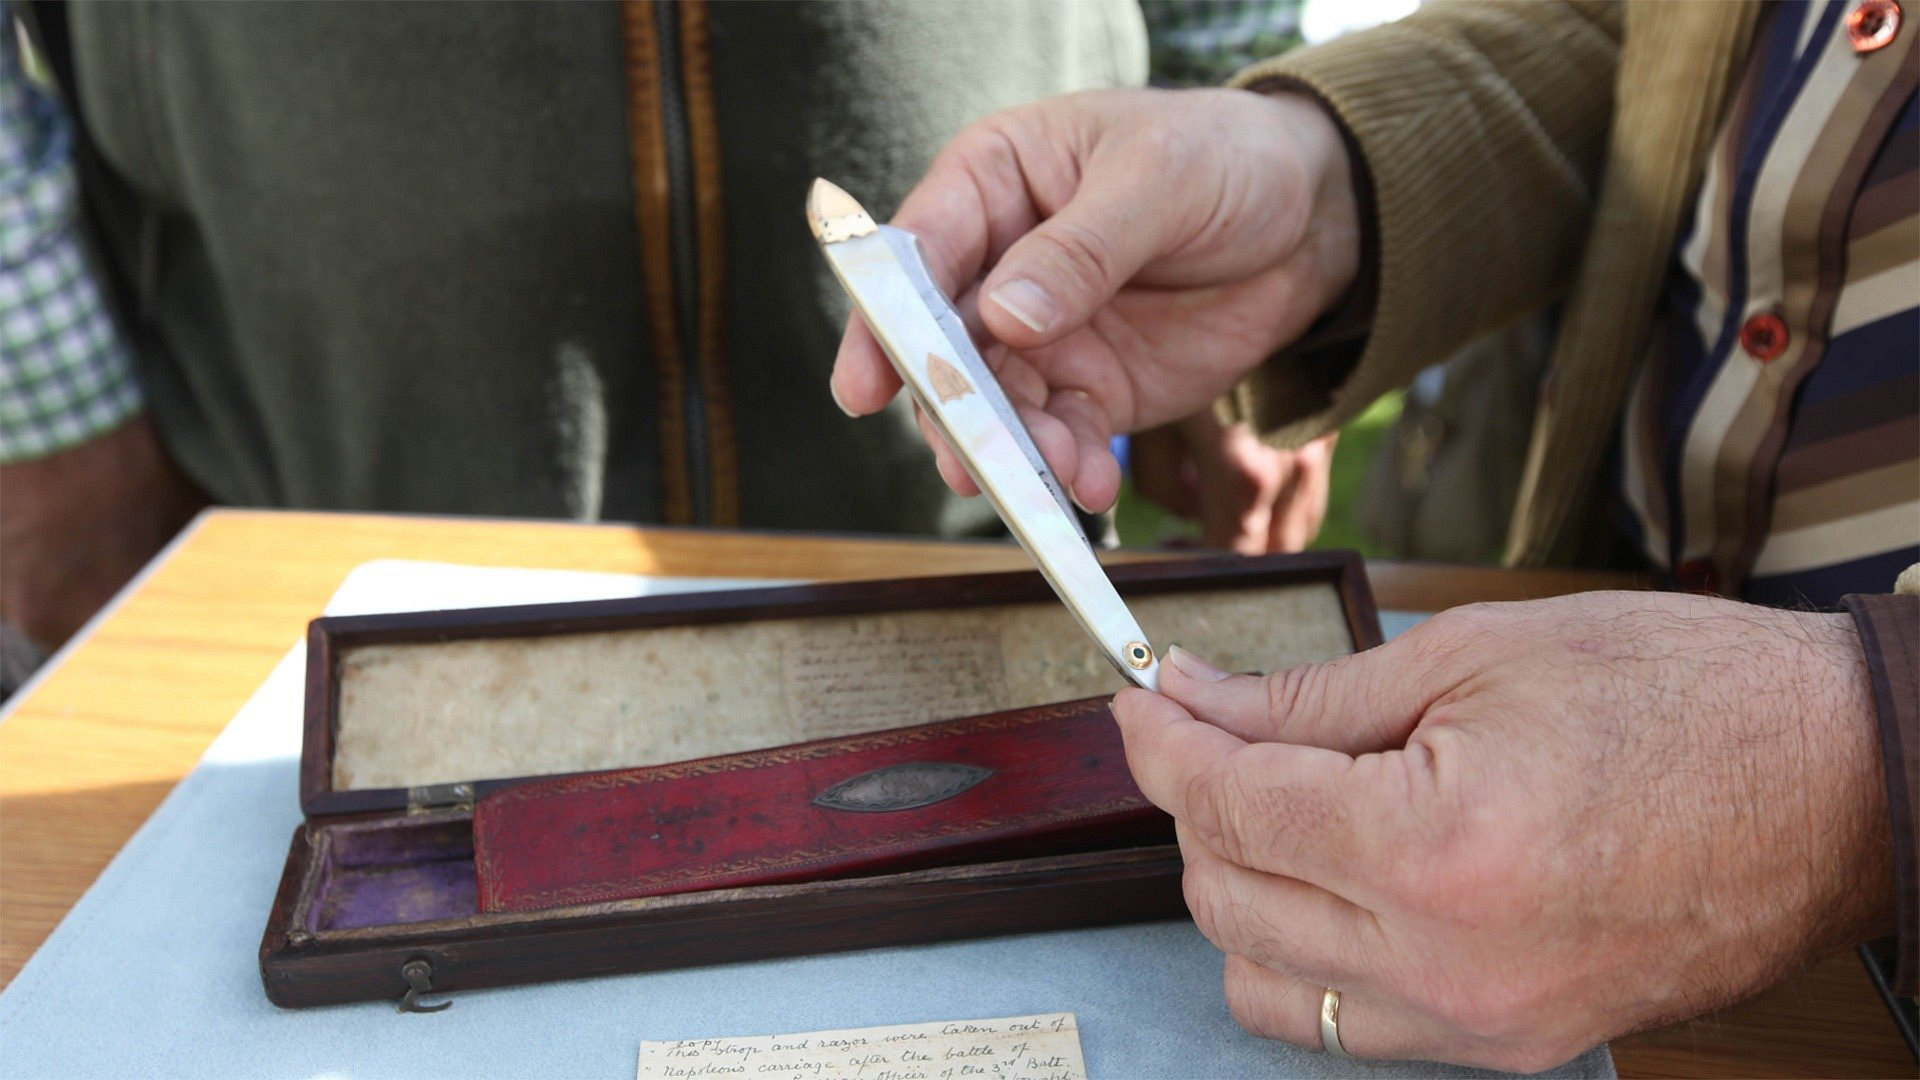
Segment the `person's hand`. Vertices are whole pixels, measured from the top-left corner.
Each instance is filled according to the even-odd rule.
[[[1358,220],[1347,155],[1333,120],[1310,98],[1229,90],[1131,90],[1076,94],[998,113],[968,127],[939,155],[892,221],[919,236],[932,271],[973,325],[998,343],[984,350],[1059,479],[1083,508],[1105,510],[1119,490],[1119,470],[1108,447],[1112,433],[1148,429],[1198,412],[1307,326],[1348,289],[1359,263]],[[856,315],[842,343],[832,378],[834,398],[852,415],[883,409],[901,386],[898,377]],[[963,495],[977,490],[949,449],[929,430],[943,478]]]
[[[206,503],[206,497],[176,469],[159,444],[144,415],[100,437],[46,457],[0,467],[0,614],[42,648],[50,650],[64,642]]]
[[[1163,696],[1127,689],[1114,699],[1130,765],[1144,794],[1174,816],[1186,865],[1185,896],[1198,926],[1226,955],[1225,994],[1231,1013],[1250,1031],[1317,1049],[1323,988],[1341,991],[1341,1042],[1355,1056],[1429,1059],[1528,1072],[1552,1066],[1610,1037],[1704,1012],[1760,989],[1821,952],[1892,929],[1891,832],[1862,647],[1847,616],[1785,612],[1694,596],[1595,592],[1556,600],[1466,607],[1441,614],[1377,650],[1262,677],[1226,676],[1176,649],[1161,668]]]
[[[1138,493],[1178,516],[1200,522],[1202,544],[1250,555],[1304,550],[1316,537],[1325,518],[1336,433],[1289,451],[1264,444],[1246,424],[1223,425],[1207,410],[1187,419],[1133,436],[1129,453],[1131,470]]]

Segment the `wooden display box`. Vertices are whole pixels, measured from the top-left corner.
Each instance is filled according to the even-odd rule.
[[[1110,924],[1183,915],[1180,857],[1174,846],[1140,846],[784,884],[732,888],[515,913],[482,913],[476,899],[471,804],[492,790],[538,778],[665,763],[1006,710],[1062,708],[1059,703],[1109,695],[1123,685],[1036,572],[783,587],[552,605],[315,619],[309,630],[300,800],[306,821],[295,833],[259,952],[267,998],[288,1007],[988,935]],[[1115,566],[1110,574],[1157,648],[1178,643],[1234,670],[1266,670],[1348,654],[1380,643],[1377,614],[1357,555],[1336,552],[1262,558],[1208,557]]]

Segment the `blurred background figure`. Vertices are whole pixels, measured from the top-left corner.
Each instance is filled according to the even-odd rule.
[[[1299,3],[1063,2],[720,4],[624,3],[11,4],[0,55],[0,609],[0,663],[13,677],[73,631],[204,504],[624,520],[682,525],[968,534],[995,527],[988,507],[954,498],[936,478],[905,407],[853,424],[821,393],[846,307],[801,224],[800,197],[814,175],[830,175],[879,208],[893,205],[955,130],[987,111],[1072,90],[1143,83],[1150,51],[1169,82],[1215,82],[1297,36]],[[1195,436],[1207,461],[1246,445],[1218,430]]]

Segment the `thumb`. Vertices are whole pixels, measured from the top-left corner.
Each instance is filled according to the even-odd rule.
[[[982,285],[981,317],[995,337],[1015,348],[1034,348],[1054,342],[1087,323],[1145,264],[1163,254],[1166,214],[1157,212],[1164,196],[1156,197],[1143,171],[1109,168],[1087,174],[1071,201],[1011,245]]]
[[[1169,648],[1160,672],[1160,691],[1195,716],[1250,742],[1280,742],[1314,746],[1354,755],[1400,748],[1435,699],[1458,683],[1443,672],[1407,663],[1408,657],[1394,657],[1391,645],[1331,661],[1308,663],[1263,676],[1229,674],[1177,645]]]

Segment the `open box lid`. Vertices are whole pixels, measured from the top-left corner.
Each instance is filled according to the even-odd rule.
[[[1037,571],[687,593],[600,601],[316,619],[309,627],[300,802],[306,816],[434,810],[467,804],[490,789],[532,778],[656,764],[1108,694],[1123,685]],[[1265,670],[1347,654],[1380,643],[1378,621],[1359,557],[1346,551],[1256,558],[1216,556],[1114,565],[1109,573],[1158,650],[1177,642],[1233,670]]]

